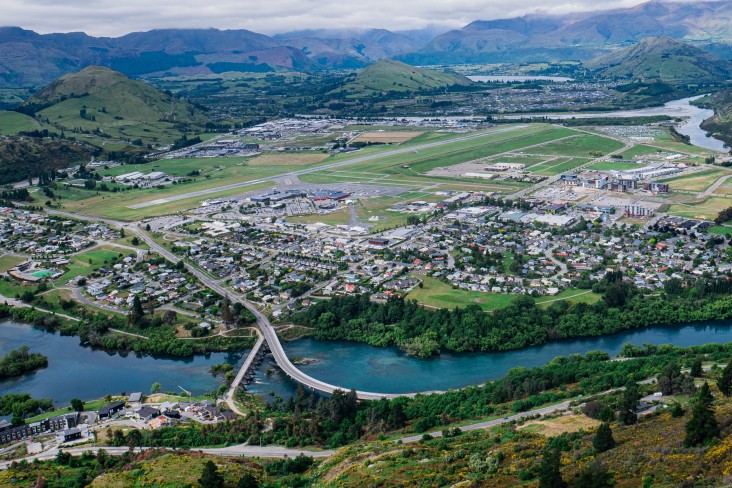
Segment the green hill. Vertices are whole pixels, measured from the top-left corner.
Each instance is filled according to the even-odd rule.
[[[0,138],[0,185],[24,180],[30,177],[37,177],[41,172],[53,169],[59,169],[83,163],[88,163],[91,157],[97,153],[98,149],[84,143],[45,137],[7,136]]]
[[[40,130],[44,129],[41,124],[30,116],[18,112],[8,111],[0,111],[0,135],[11,135],[26,131]]]
[[[650,37],[633,45],[599,57],[584,63],[585,67],[592,70],[599,78],[623,80],[640,80],[646,82],[660,82],[672,85],[679,85],[699,83],[714,83],[723,82],[732,77],[732,63],[684,42],[668,37]]]
[[[354,78],[346,83],[342,89],[344,91],[360,93],[379,92],[415,92],[438,89],[459,85],[464,86],[472,85],[472,81],[462,75],[441,71],[423,69],[393,60],[382,60],[371,65],[357,73]]]
[[[167,144],[179,138],[182,131],[201,129],[208,120],[203,112],[190,104],[141,81],[132,80],[123,74],[107,68],[93,66],[74,74],[63,76],[36,94],[21,106],[21,110],[33,114],[53,127],[67,133],[85,134],[89,137],[108,138],[131,142],[135,141],[147,144]]]

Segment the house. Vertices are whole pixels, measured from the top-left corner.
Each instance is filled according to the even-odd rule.
[[[98,418],[101,420],[108,419],[115,415],[123,409],[125,404],[123,401],[116,401],[104,406],[98,412]]]
[[[132,407],[137,407],[141,405],[142,401],[142,393],[140,392],[134,392],[129,395],[128,400],[128,404]]]
[[[82,438],[82,434],[80,428],[74,428],[72,429],[64,430],[57,435],[57,438],[60,443],[64,443],[74,441]]]
[[[161,413],[159,409],[147,406],[143,406],[136,412],[140,419],[146,422],[151,420],[156,417],[160,416]]]

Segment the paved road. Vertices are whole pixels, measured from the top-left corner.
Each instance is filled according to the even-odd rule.
[[[205,454],[226,457],[236,457],[240,456],[245,457],[280,458],[295,457],[301,454],[312,457],[319,458],[324,458],[333,455],[335,451],[309,451],[287,448],[279,446],[250,446],[244,444],[222,448],[211,448],[191,449],[192,452],[201,452]],[[92,447],[86,446],[84,447],[61,449],[64,452],[77,456],[89,451],[96,452],[100,450],[105,450],[109,455],[118,456],[130,451],[128,447]],[[55,448],[44,452],[23,458],[28,461],[32,461],[36,459],[43,460],[47,460],[54,459],[58,453],[59,449]],[[0,462],[0,469],[7,469],[11,463],[18,460]],[[135,451],[139,453],[144,449],[136,448]]]
[[[228,391],[222,400],[228,405],[230,409],[239,415],[243,416],[246,414],[238,409],[238,408],[234,401],[234,395],[245,375],[249,370],[256,357],[263,345],[265,340],[263,335],[259,334],[259,338],[250,352],[235,378],[232,382]]]
[[[276,180],[288,176],[297,176],[359,163],[422,150],[462,141],[466,141],[494,134],[515,130],[526,126],[520,125],[476,133],[452,139],[403,148],[355,158],[295,171],[289,173],[226,185],[213,188],[176,195],[131,205],[127,208],[138,209],[190,198],[198,197]]]

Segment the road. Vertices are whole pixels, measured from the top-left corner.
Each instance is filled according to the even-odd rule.
[[[349,391],[349,388],[329,384],[311,377],[299,370],[289,359],[284,351],[278,337],[267,316],[253,304],[237,293],[224,287],[219,283],[196,268],[185,263],[186,268],[202,282],[207,287],[223,296],[228,296],[244,305],[255,317],[258,325],[278,366],[284,372],[294,380],[312,389],[323,393],[330,394],[337,390]],[[137,234],[149,245],[151,249],[175,264],[181,259],[157,243],[143,230],[135,224],[131,224],[126,227]],[[378,400],[382,398],[392,398],[406,396],[413,396],[419,393],[435,393],[428,392],[398,393],[400,394],[356,391],[357,397],[362,400]]]
[[[235,378],[232,382],[228,391],[222,400],[227,404],[232,411],[241,416],[247,415],[239,409],[234,401],[234,395],[245,375],[249,370],[257,355],[261,349],[265,340],[263,335],[259,334],[259,338],[250,352],[242,366],[239,370]]]
[[[525,125],[520,125],[476,133],[452,139],[403,148],[355,158],[295,171],[284,175],[280,174],[274,176],[225,185],[217,187],[163,198],[131,205],[127,208],[138,209],[191,198],[204,196],[230,190],[276,180],[286,176],[297,176],[322,171],[369,161],[427,149],[457,142],[466,141],[490,135],[514,130],[526,127]]]
[[[327,450],[323,451],[309,451],[287,448],[279,446],[252,446],[243,444],[221,448],[211,448],[191,449],[192,452],[200,452],[210,455],[228,457],[235,457],[239,456],[246,457],[277,458],[292,458],[302,454],[308,456],[316,458],[324,458],[333,455],[334,451]],[[84,447],[60,449],[64,452],[77,456],[89,451],[96,453],[98,450],[105,450],[109,455],[120,456],[129,451],[129,447],[92,447],[86,446]],[[43,461],[54,459],[59,451],[58,447],[35,455],[22,458],[30,462],[36,459]],[[19,461],[17,458],[16,460],[0,462],[0,469],[7,469],[11,463]],[[135,451],[139,453],[148,448],[136,448]]]

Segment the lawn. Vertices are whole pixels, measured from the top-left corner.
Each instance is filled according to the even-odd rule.
[[[370,132],[365,132],[357,137],[353,142],[391,143],[402,143],[417,137],[422,134],[421,132],[411,131],[368,131]]]
[[[707,233],[709,233],[724,236],[728,234],[732,234],[732,226],[725,224],[720,225],[716,225],[707,229]]]
[[[670,183],[671,189],[674,190],[682,190],[698,192],[703,192],[713,184],[721,177],[732,174],[730,172],[720,168],[714,168],[687,175],[682,176],[675,178],[669,178],[661,181]]]
[[[479,305],[483,310],[488,311],[504,307],[506,307],[517,295],[477,292],[459,289],[453,289],[452,286],[431,277],[420,277],[423,281],[423,288],[417,287],[408,294],[407,298],[415,300],[424,305],[431,307],[452,309],[456,307],[464,307],[472,304]]]
[[[25,419],[26,424],[61,415],[73,412],[72,407],[64,407],[32,417]],[[104,399],[100,399],[91,401],[87,402],[84,402],[84,411],[97,411],[103,407],[106,403]]]
[[[75,255],[69,258],[70,264],[65,266],[67,271],[52,283],[56,286],[61,286],[69,281],[81,276],[88,276],[97,268],[109,263],[114,258],[118,257],[120,252],[125,256],[133,251],[117,250],[107,248],[98,248]]]
[[[322,162],[329,157],[328,154],[320,152],[314,153],[291,153],[283,152],[285,153],[263,154],[247,162],[249,166],[307,166]]]

